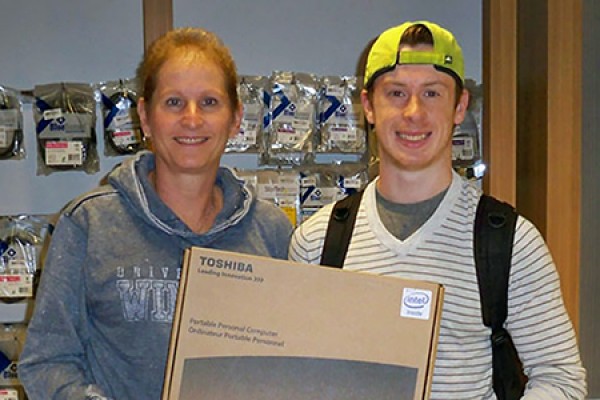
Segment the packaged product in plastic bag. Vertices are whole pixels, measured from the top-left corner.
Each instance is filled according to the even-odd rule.
[[[353,76],[324,76],[321,80],[319,103],[319,143],[316,152],[331,152],[364,154],[367,150],[367,138],[362,107],[360,99],[360,91],[357,84],[357,78]]]
[[[243,106],[243,115],[239,133],[235,136],[229,139],[224,152],[241,152],[258,153],[260,150],[260,144],[263,139],[263,131],[265,114],[267,110],[267,105],[265,102],[265,92],[269,81],[267,77],[263,76],[242,75],[239,80],[238,89],[239,96]]]
[[[0,160],[11,159],[21,159],[25,157],[25,150],[23,140],[23,129],[22,102],[20,93],[14,89],[3,86],[0,86]]]
[[[314,155],[314,139],[316,135],[317,121],[318,80],[315,75],[306,73],[283,71],[274,71],[271,76],[270,93],[269,123],[268,136],[264,164],[298,165],[310,160]]]
[[[35,101],[33,109],[33,113],[38,144],[38,162],[37,175],[47,175],[54,172],[70,170],[77,170],[92,174],[99,171],[99,164],[95,131],[96,111],[96,103],[93,90],[89,84],[79,83],[54,83],[35,86],[34,93]]]
[[[146,144],[140,124],[139,116],[137,112],[138,91],[138,87],[134,79],[118,79],[120,80],[104,82],[99,84],[99,91],[101,99],[103,120],[104,138],[104,154],[107,156],[115,156],[132,154],[146,148]]]
[[[25,298],[33,297],[35,288],[40,272],[40,257],[46,236],[51,227],[49,223],[41,218],[24,215],[8,216],[0,217],[0,301],[7,303],[19,301]]]

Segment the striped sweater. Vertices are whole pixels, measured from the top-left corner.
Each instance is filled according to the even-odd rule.
[[[434,281],[446,287],[439,341],[433,379],[431,399],[495,399],[492,384],[490,329],[483,325],[473,254],[473,224],[480,190],[474,185],[454,173],[453,182],[437,210],[425,224],[406,240],[401,241],[387,231],[377,215],[375,180],[367,186],[358,213],[353,236],[349,246],[344,269],[414,279]],[[572,324],[566,312],[561,295],[559,278],[553,260],[539,231],[525,218],[519,217],[515,234],[508,299],[508,316],[505,326],[512,336],[529,379],[524,399],[584,399],[586,394],[585,371],[582,366]],[[290,260],[318,264],[328,221],[333,205],[327,205],[296,229],[290,245]]]

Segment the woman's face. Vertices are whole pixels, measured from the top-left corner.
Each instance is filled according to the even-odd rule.
[[[241,105],[234,108],[226,90],[224,74],[217,64],[206,57],[186,58],[182,56],[177,56],[168,60],[159,70],[154,94],[150,103],[140,98],[138,109],[143,130],[152,141],[152,147],[156,157],[156,172],[176,175],[191,174],[214,173],[219,166],[221,157],[228,139],[238,133],[242,114]]]

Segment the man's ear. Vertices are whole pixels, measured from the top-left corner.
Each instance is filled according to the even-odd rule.
[[[455,111],[454,120],[454,124],[457,125],[463,122],[468,107],[469,99],[469,93],[467,89],[463,89],[462,93],[456,106]]]
[[[374,113],[372,105],[370,100],[368,94],[367,90],[363,89],[360,95],[361,101],[363,108],[365,117],[368,123],[372,125],[374,124]]]

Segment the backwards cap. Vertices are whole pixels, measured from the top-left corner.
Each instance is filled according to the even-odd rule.
[[[386,72],[393,70],[397,64],[430,64],[443,71],[457,78],[464,84],[464,61],[462,51],[452,33],[436,24],[426,21],[417,21],[415,22],[407,22],[384,31],[374,42],[369,52],[365,71],[364,84],[367,89],[371,86],[376,78]],[[423,51],[399,50],[400,41],[405,31],[415,25],[423,25],[431,32],[433,39],[433,51]]]

